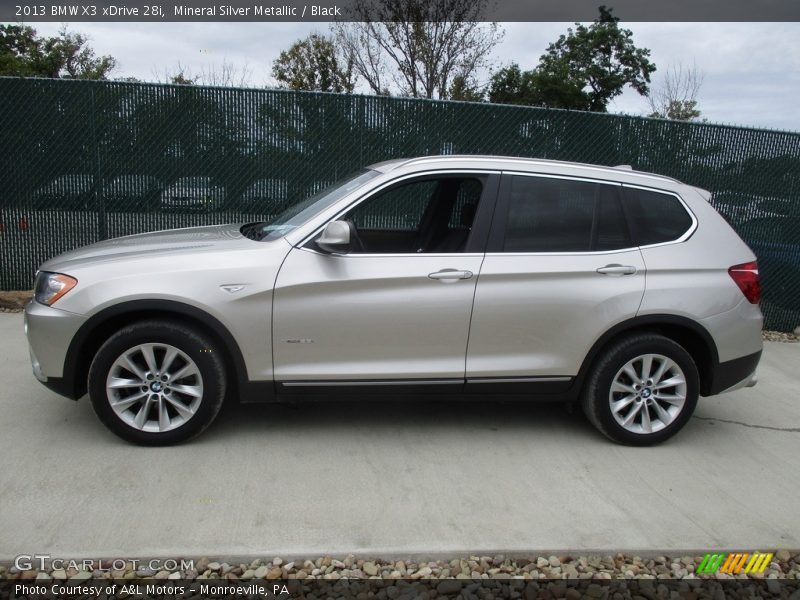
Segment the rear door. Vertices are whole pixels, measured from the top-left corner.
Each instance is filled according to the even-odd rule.
[[[577,373],[588,350],[601,334],[618,322],[636,316],[645,288],[645,267],[640,250],[633,246],[621,202],[621,185],[613,183],[528,174],[504,173],[488,247],[476,290],[467,358],[467,386],[477,391],[489,391],[487,384],[498,384],[507,391],[523,391],[521,384],[542,384],[541,391],[554,391],[568,385]]]

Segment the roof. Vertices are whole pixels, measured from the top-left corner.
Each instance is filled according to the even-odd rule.
[[[534,168],[538,166],[543,167],[563,167],[574,169],[592,171],[601,171],[608,174],[617,174],[622,173],[680,183],[673,178],[657,174],[633,170],[629,165],[610,166],[545,159],[518,157],[483,155],[439,155],[408,158],[394,159],[373,164],[368,168],[386,173],[399,168],[428,163],[454,162],[485,163],[496,163],[493,168],[504,168],[523,167]]]

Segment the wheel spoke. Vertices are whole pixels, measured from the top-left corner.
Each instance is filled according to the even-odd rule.
[[[136,403],[139,402],[149,394],[146,392],[139,392],[141,393],[134,394],[123,399],[118,400],[111,402],[111,406],[118,412],[122,412],[126,410]]]
[[[660,405],[658,401],[653,402],[654,409],[657,414],[659,419],[664,425],[668,425],[672,420],[672,418],[668,412]]]
[[[675,375],[665,380],[658,383],[655,387],[656,390],[666,389],[674,387],[685,384],[685,379],[680,375]]]
[[[622,392],[631,394],[635,394],[636,390],[630,385],[624,384],[616,380],[612,385],[611,392]]]
[[[670,369],[674,363],[665,357],[661,362],[658,368],[654,374],[653,373],[652,380],[657,383],[658,383],[664,375],[666,371]]]
[[[681,395],[663,395],[659,394],[657,398],[658,401],[663,401],[676,406],[682,406],[685,401],[685,396]]]
[[[641,404],[635,404],[627,415],[622,422],[623,426],[630,426],[641,409]]]
[[[174,382],[198,373],[197,367],[192,363],[188,363],[173,375],[169,378]]]
[[[160,368],[160,372],[163,374],[169,372],[169,368],[172,364],[175,358],[178,356],[179,352],[175,347],[169,347],[165,355]]]
[[[182,403],[172,398],[165,396],[165,398],[183,417],[187,419],[191,417],[194,413],[190,410]]]
[[[149,413],[151,405],[151,400],[149,395],[145,395],[147,396],[145,402],[143,403],[134,419],[134,425],[139,429],[143,429],[146,422],[146,419]]]
[[[141,387],[145,383],[142,381],[138,381],[136,380],[117,378],[116,377],[111,379],[107,385],[107,387],[114,389],[128,388],[137,387]]]
[[[647,406],[642,405],[640,412],[642,416],[641,421],[642,428],[645,433],[652,433],[652,426],[649,413]]]
[[[174,384],[170,386],[173,391],[195,397],[202,397],[202,393],[198,386],[190,385],[174,385]]]
[[[158,370],[153,348],[155,347],[151,344],[146,344],[141,347],[141,352],[151,373],[156,373]]]
[[[143,381],[146,379],[146,374],[132,359],[129,353],[124,356],[125,366],[128,370],[132,372]]]
[[[640,376],[636,372],[633,367],[632,363],[628,363],[622,368],[625,373],[632,381],[637,382],[640,380]]]
[[[159,396],[158,403],[159,427],[159,431],[164,431],[168,430],[170,423],[169,415],[168,415],[166,403],[161,395]]]
[[[648,354],[643,357],[642,362],[642,366],[641,379],[646,380],[650,378],[652,368],[653,356]]]
[[[616,414],[618,413],[635,401],[636,397],[634,393],[624,398],[611,403],[612,412]]]

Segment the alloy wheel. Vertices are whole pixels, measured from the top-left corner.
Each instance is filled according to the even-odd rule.
[[[203,380],[198,366],[187,354],[172,345],[161,343],[148,343],[135,346],[122,353],[111,366],[106,381],[106,392],[109,404],[119,418],[133,428],[148,432],[163,433],[184,425],[199,409],[203,396]]]
[[[609,394],[609,402],[612,414],[617,423],[627,431],[638,434],[648,434],[661,431],[675,421],[683,410],[687,397],[687,383],[685,374],[675,361],[661,354],[643,354],[629,361],[614,376]]]

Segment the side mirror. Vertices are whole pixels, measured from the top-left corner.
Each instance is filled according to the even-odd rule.
[[[326,226],[321,235],[316,241],[316,245],[322,250],[326,252],[343,254],[349,252],[351,248],[351,224],[344,221],[331,221]]]

